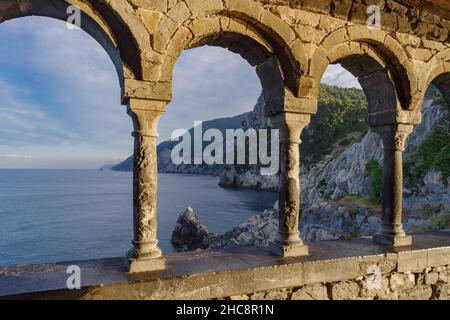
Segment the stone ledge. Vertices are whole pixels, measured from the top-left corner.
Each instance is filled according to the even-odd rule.
[[[361,238],[348,240],[326,241],[308,243],[310,250],[310,256],[302,258],[282,258],[271,255],[269,250],[264,248],[242,248],[225,251],[190,252],[166,255],[167,271],[133,275],[126,274],[124,258],[118,258],[50,264],[7,267],[0,268],[0,297],[4,299],[186,299],[211,299],[248,294],[286,288],[292,288],[317,283],[328,283],[351,280],[366,276],[368,267],[376,264],[384,275],[394,271],[403,272],[420,272],[425,268],[450,265],[450,231],[433,232],[414,236],[414,244],[410,247],[394,249],[373,244],[370,238]],[[66,270],[69,265],[79,265],[82,273],[82,290],[66,290]]]

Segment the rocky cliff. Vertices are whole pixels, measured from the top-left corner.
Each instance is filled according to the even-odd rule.
[[[326,157],[301,176],[302,186],[302,202],[309,206],[324,200],[337,200],[347,195],[369,197],[371,192],[369,186],[370,178],[365,172],[365,166],[369,160],[375,160],[382,164],[383,158],[382,143],[379,135],[373,132],[368,132],[361,141],[353,144],[347,148],[342,152],[333,152]],[[448,111],[438,104],[432,99],[427,99],[423,106],[423,118],[421,123],[415,127],[407,142],[404,157],[406,161],[411,157],[416,149],[420,144],[444,119],[448,117]]]
[[[379,228],[381,216],[380,205],[371,201],[371,182],[374,178],[366,173],[366,165],[370,160],[381,164],[383,159],[382,144],[378,134],[369,131],[360,138],[356,135],[351,135],[352,142],[344,148],[339,140],[320,161],[307,167],[301,174],[302,188],[302,219],[300,225],[302,236],[305,240],[323,240],[372,235]],[[404,227],[407,232],[415,232],[446,228],[450,228],[450,179],[448,174],[430,168],[423,176],[416,175],[415,179],[405,179],[404,206]],[[181,219],[177,222],[197,227],[201,226],[202,234],[208,238],[209,248],[219,248],[244,245],[269,245],[274,239],[274,234],[278,224],[278,210],[270,209],[261,214],[255,215],[237,227],[222,235],[213,235],[196,219]],[[412,163],[412,166],[420,166],[423,160],[417,158],[418,151],[427,143],[427,139],[437,130],[442,127],[446,133],[444,137],[439,137],[442,141],[439,148],[444,147],[444,154],[450,146],[450,135],[447,130],[448,109],[443,107],[440,100],[428,97],[423,106],[423,119],[421,124],[416,126],[407,143],[405,154],[405,163]],[[246,188],[276,190],[278,183],[276,177],[261,177],[256,170],[245,170],[240,172],[234,167],[221,175],[221,183]],[[444,160],[444,169],[449,167],[448,153]]]

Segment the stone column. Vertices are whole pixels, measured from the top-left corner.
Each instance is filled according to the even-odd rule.
[[[158,123],[166,108],[167,102],[163,101],[142,100],[138,99],[131,99],[128,108],[128,114],[132,117],[134,126],[134,154],[133,177],[133,217],[134,237],[132,249],[128,252],[129,270],[130,273],[154,271],[165,269],[165,261],[161,251],[158,246],[157,233],[157,139],[158,136],[157,129]]]
[[[403,188],[403,162],[402,157],[407,137],[412,132],[413,126],[408,124],[398,124],[394,125],[387,125],[376,127],[375,131],[379,133],[382,137],[384,153],[383,168],[382,199],[382,223],[379,231],[372,237],[375,243],[397,247],[398,246],[408,246],[412,244],[412,237],[406,235],[403,229],[402,222]]]
[[[280,131],[280,160],[279,205],[279,227],[276,244],[273,248],[273,252],[278,255],[285,257],[292,257],[308,255],[308,248],[300,238],[299,228],[300,212],[300,179],[299,174],[300,170],[299,151],[299,147],[301,143],[300,136],[303,128],[309,124],[310,120],[310,115],[287,112],[283,112],[270,117],[273,125]]]

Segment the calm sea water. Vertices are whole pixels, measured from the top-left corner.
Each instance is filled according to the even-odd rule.
[[[89,170],[0,170],[0,265],[51,262],[122,256],[131,247],[132,231],[132,173]],[[191,206],[197,213],[202,223],[208,226],[211,231],[222,233],[241,223],[250,216],[272,206],[276,199],[276,193],[225,189],[218,187],[216,177],[185,175],[159,174],[159,235],[160,245],[164,252],[175,251],[170,243],[170,236],[178,216],[186,207]]]

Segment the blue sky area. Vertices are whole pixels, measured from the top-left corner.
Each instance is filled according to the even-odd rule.
[[[91,37],[81,30],[69,30],[64,22],[44,17],[28,17],[0,23],[0,158],[0,168],[98,168],[105,164],[118,162],[132,154],[131,121],[120,102],[120,89],[115,69],[107,54]],[[172,131],[178,128],[191,128],[195,120],[206,120],[219,117],[236,115],[252,109],[261,91],[259,81],[253,68],[239,56],[221,48],[203,47],[184,52],[177,64],[174,76],[174,98],[160,124],[159,129],[162,139],[169,138]],[[339,66],[330,66],[323,79],[325,83],[347,87],[359,86],[355,78]]]

